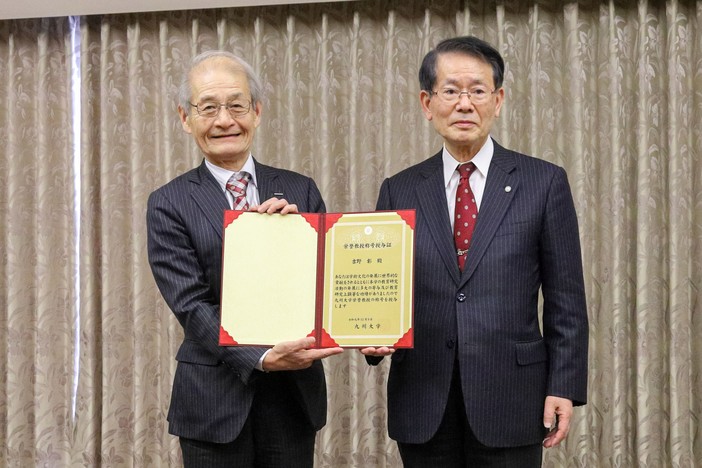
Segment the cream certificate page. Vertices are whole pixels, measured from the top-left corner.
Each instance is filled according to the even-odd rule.
[[[272,215],[244,212],[225,228],[224,235],[222,301],[222,329],[227,331],[235,342],[253,345],[271,345],[279,342],[302,338],[313,332],[315,328],[317,249],[318,234],[304,217],[296,215]]]

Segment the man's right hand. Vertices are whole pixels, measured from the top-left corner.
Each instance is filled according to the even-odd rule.
[[[338,347],[334,348],[308,349],[316,343],[314,337],[307,337],[302,339],[294,341],[280,343],[274,346],[266,355],[262,363],[263,371],[277,371],[296,370],[309,368],[314,361],[338,354],[342,353],[343,349]]]
[[[265,201],[259,205],[251,206],[248,210],[253,212],[273,214],[276,213],[282,214],[293,213],[298,213],[298,209],[296,204],[291,204],[286,200],[273,197]]]

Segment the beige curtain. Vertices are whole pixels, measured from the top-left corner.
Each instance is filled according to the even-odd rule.
[[[72,431],[77,421],[72,395],[75,347],[75,310],[76,290],[73,285],[76,258],[73,202],[74,193],[72,157],[70,70],[70,38],[67,18],[0,22],[0,167],[0,239],[2,254],[0,269],[0,466],[30,466],[36,456],[52,466],[61,465],[71,447]]]
[[[702,27],[702,1],[614,2],[396,0],[90,17],[81,18],[80,49],[72,52],[67,19],[0,22],[0,204],[3,259],[0,282],[0,466],[181,466],[177,440],[167,434],[166,412],[181,330],[155,288],[145,256],[145,201],[151,190],[199,163],[201,156],[177,122],[175,96],[188,59],[204,49],[223,48],[247,58],[262,75],[268,95],[253,152],[262,162],[306,173],[317,181],[330,211],[372,210],[382,179],[435,153],[442,144],[419,111],[417,73],[422,56],[440,39],[459,34],[476,34],[497,45],[507,62],[506,103],[493,135],[501,144],[563,165],[568,172],[580,220],[591,335],[589,405],[578,409],[567,444],[545,452],[546,467],[692,467],[702,465],[702,320]],[[386,365],[370,369],[353,349],[327,362],[330,405],[328,425],[318,435],[317,467],[401,467],[394,441],[387,439],[385,401]],[[79,183],[74,182],[71,115],[81,114]],[[70,107],[70,61],[80,58],[80,108]]]

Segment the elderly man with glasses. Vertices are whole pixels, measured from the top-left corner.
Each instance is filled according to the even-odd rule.
[[[192,136],[204,157],[203,163],[153,192],[148,200],[147,219],[149,261],[158,287],[184,331],[184,340],[176,355],[177,364],[168,416],[169,433],[179,436],[185,467],[312,467],[316,432],[326,423],[326,386],[321,359],[343,351],[339,348],[311,349],[313,337],[270,347],[219,347],[223,213],[229,209],[249,210],[264,213],[324,212],[325,206],[314,180],[299,174],[263,165],[252,157],[251,148],[262,110],[262,85],[247,62],[227,52],[211,51],[195,57],[182,85],[178,110],[183,129]],[[239,265],[245,282],[248,265]],[[245,311],[255,316],[257,310]]]
[[[489,135],[504,103],[504,61],[496,49],[476,37],[461,37],[444,40],[425,56],[419,72],[421,110],[445,143],[436,155],[383,181],[376,208],[380,210],[417,209],[414,302],[414,349],[369,348],[362,350],[371,364],[377,364],[382,356],[393,354],[388,383],[388,424],[390,436],[397,441],[405,467],[480,467],[521,468],[541,466],[542,446],[553,447],[567,436],[574,406],[586,402],[588,329],[577,218],[565,171],[555,165],[502,147]],[[539,293],[543,295],[542,323],[539,308]]]

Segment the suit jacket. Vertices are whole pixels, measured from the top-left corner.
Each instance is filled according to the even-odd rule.
[[[459,362],[462,389],[468,421],[477,438],[487,446],[505,447],[539,443],[544,437],[543,410],[546,395],[565,397],[580,405],[586,402],[588,329],[577,220],[565,171],[553,164],[508,150],[496,144],[464,272],[459,271],[446,199],[441,152],[383,182],[377,204],[377,210],[417,209],[416,239],[414,317],[415,345],[412,350],[398,350],[393,356],[388,382],[388,422],[390,437],[402,443],[423,443],[432,437],[442,419],[456,358]],[[543,334],[539,328],[539,289],[543,295]]]
[[[200,166],[176,178],[150,195],[147,211],[148,247],[149,261],[157,284],[165,300],[184,329],[184,340],[176,355],[177,364],[168,417],[170,433],[178,436],[218,443],[230,442],[237,437],[249,413],[257,384],[264,380],[269,384],[289,386],[313,428],[320,429],[326,422],[326,388],[322,364],[318,362],[306,370],[265,374],[254,369],[265,349],[255,347],[223,347],[219,346],[223,212],[230,208],[225,195],[203,161]],[[319,191],[313,180],[300,174],[263,165],[255,161],[259,195],[262,202],[277,194],[296,204],[301,212],[323,212],[325,207]]]

